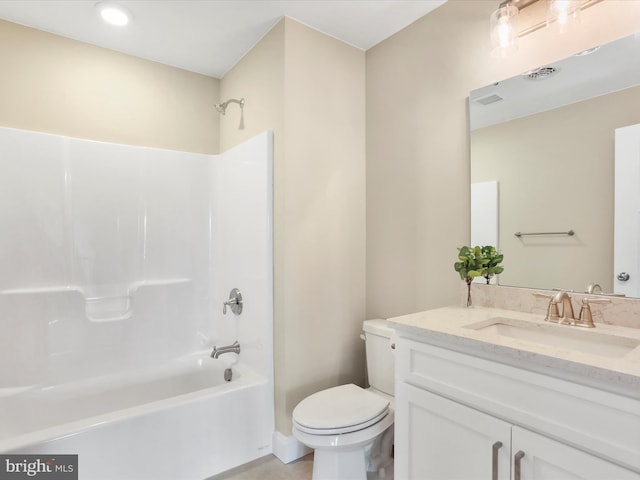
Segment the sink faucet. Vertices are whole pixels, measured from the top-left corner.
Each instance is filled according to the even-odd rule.
[[[594,328],[595,326],[592,315],[590,304],[600,304],[611,303],[611,300],[608,298],[582,298],[582,306],[580,310],[579,317],[574,324],[577,326],[589,328]]]
[[[586,293],[591,294],[603,294],[603,291],[600,285],[596,283],[592,283],[588,285]]]
[[[560,290],[555,296],[551,298],[549,306],[549,313],[547,316],[547,320],[551,322],[562,324],[575,325],[575,319],[571,298],[567,292]],[[562,305],[562,314],[560,314],[557,307],[558,303]]]
[[[221,354],[228,353],[233,353],[240,354],[240,345],[238,341],[236,341],[231,345],[227,346],[219,347],[214,346],[212,352],[210,356],[216,360]]]

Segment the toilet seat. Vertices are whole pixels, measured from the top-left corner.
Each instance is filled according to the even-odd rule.
[[[319,435],[334,435],[351,433],[364,429],[381,421],[389,412],[389,400],[352,384],[347,384],[321,391],[310,396],[300,402],[293,412],[293,422],[297,429],[308,434]]]
[[[331,451],[358,448],[362,446],[370,445],[376,437],[382,434],[389,428],[393,428],[395,415],[393,410],[390,408],[388,414],[381,419],[378,423],[374,424],[367,428],[349,433],[333,435],[319,435],[303,432],[294,424],[292,430],[293,436],[299,441],[305,445],[316,450],[329,450]]]

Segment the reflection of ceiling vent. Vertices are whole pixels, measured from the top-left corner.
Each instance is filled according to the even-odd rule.
[[[477,99],[473,101],[484,106],[504,100],[503,99],[503,98],[497,94],[494,93]]]
[[[530,71],[524,74],[528,79],[533,80],[540,80],[545,79],[557,72],[557,69],[553,67],[540,67]]]

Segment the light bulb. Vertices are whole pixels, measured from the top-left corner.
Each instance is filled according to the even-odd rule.
[[[492,51],[492,55],[497,56],[505,56],[517,50],[517,40],[518,36],[517,27],[517,22],[518,8],[509,4],[505,4],[492,13],[490,24],[490,36]]]
[[[573,23],[579,21],[581,0],[548,0],[547,7],[547,27],[556,22],[558,30],[562,33],[566,31],[572,22]]]

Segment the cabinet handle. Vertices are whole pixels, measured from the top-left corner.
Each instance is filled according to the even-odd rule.
[[[492,445],[492,480],[498,480],[498,455],[499,449],[503,446],[502,442],[498,441]]]
[[[520,450],[515,454],[514,459],[514,480],[521,480],[521,459],[525,456],[524,452]]]

